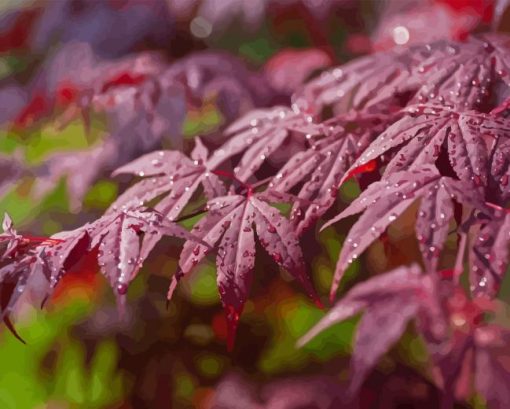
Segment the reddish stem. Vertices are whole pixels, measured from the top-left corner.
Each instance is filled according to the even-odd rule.
[[[490,202],[486,202],[485,204],[489,207],[499,211],[501,211],[506,213],[510,213],[510,209],[504,208],[498,205],[494,204]]]
[[[64,242],[64,240],[38,236],[22,235],[23,239],[30,241],[28,242],[37,243],[41,243],[56,244]]]
[[[244,182],[239,179],[233,174],[229,172],[220,170],[213,170],[212,173],[218,176],[233,180],[240,184],[242,186],[246,189],[247,189],[247,196],[251,196],[253,192],[253,186]]]

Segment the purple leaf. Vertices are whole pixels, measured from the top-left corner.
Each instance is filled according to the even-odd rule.
[[[320,303],[305,269],[302,253],[298,241],[288,220],[281,215],[278,210],[259,199],[257,194],[250,194],[246,197],[238,195],[219,197],[209,202],[207,215],[194,226],[192,233],[210,246],[218,249],[216,263],[218,271],[218,285],[222,302],[227,314],[229,325],[229,347],[232,347],[238,320],[247,298],[252,279],[252,272],[254,264],[255,248],[253,225],[255,226],[260,243],[277,264],[289,271],[300,283],[311,297]],[[178,280],[202,260],[209,249],[203,245],[188,241],[184,245],[179,262],[182,273],[172,279],[170,297]]]
[[[486,185],[487,181],[488,157],[487,146],[493,143],[494,138],[510,135],[510,123],[502,119],[495,119],[483,114],[472,112],[468,112],[460,114],[444,109],[433,106],[406,107],[407,115],[388,128],[372,143],[352,166],[351,170],[363,165],[393,150],[393,158],[386,167],[385,175],[398,171],[415,168],[427,164],[434,164],[439,159],[443,144],[447,145],[449,161],[457,177],[464,181],[478,185]],[[444,170],[438,165],[440,171]]]
[[[473,238],[474,242],[471,247],[470,258],[471,267],[469,276],[472,291],[476,294],[486,294],[492,297],[496,295],[499,290],[500,286],[509,264],[510,225],[510,215],[506,214],[495,218],[482,225],[478,234]]]
[[[390,347],[398,341],[404,332],[408,323],[414,316],[420,307],[418,303],[415,299],[417,295],[411,292],[407,295],[399,294],[398,298],[392,298],[380,300],[372,306],[367,309],[358,326],[356,336],[354,343],[354,351],[352,359],[352,368],[351,391],[357,391],[368,374]]]
[[[8,214],[4,212],[4,216],[2,224],[3,233],[0,234],[0,242],[6,241],[7,243],[5,251],[1,258],[5,259],[14,254],[23,241],[23,237],[17,233],[17,232],[14,228],[12,220]]]
[[[277,151],[288,138],[296,138],[304,143],[308,135],[313,136],[320,135],[323,131],[323,127],[313,123],[312,117],[300,112],[296,112],[284,107],[276,107],[271,109],[254,111],[232,124],[225,132],[230,138],[224,145],[217,149],[210,159],[209,164],[213,169],[236,154],[243,153],[241,160],[234,170],[237,178],[242,181],[247,181],[262,165],[271,155]]]
[[[449,231],[450,222],[454,216],[453,205],[451,194],[444,183],[441,182],[429,187],[423,192],[415,226],[416,234],[420,248],[427,271],[433,271],[437,269],[438,261]]]
[[[139,208],[120,212],[110,212],[90,225],[84,226],[91,237],[90,247],[95,248],[99,245],[98,261],[101,271],[108,279],[112,287],[116,289],[117,293],[122,296],[127,292],[128,285],[136,276],[143,262],[155,243],[153,237],[160,239],[163,234],[183,238],[189,241],[196,240],[201,240],[183,228],[168,221],[165,221],[162,215],[158,213]],[[146,240],[151,243],[150,248],[144,247]]]
[[[303,210],[302,203],[295,203],[292,210],[291,218],[296,225],[296,231],[299,236],[327,211],[334,202],[337,194],[337,187],[345,173],[350,166],[376,134],[383,129],[384,120],[380,120],[382,116],[363,113],[343,116],[327,122],[330,136],[312,143],[311,149],[295,154],[270,182],[270,188],[281,191],[288,191],[301,181],[306,180],[299,192],[298,197],[309,201],[313,200],[314,204]]]
[[[481,110],[492,103],[489,96],[494,94],[499,80],[508,84],[507,73],[509,66],[504,40],[497,36],[470,37],[467,42],[440,41],[430,44],[413,46],[360,58],[341,67],[334,68],[312,81],[294,96],[294,103],[301,108],[319,111],[328,106],[332,106],[337,113],[345,112],[351,109],[361,110],[386,100],[397,99],[404,94],[410,94],[412,103],[431,103],[462,110],[477,109]]]
[[[426,299],[424,282],[418,266],[414,265],[410,267],[402,267],[358,285],[336,304],[326,316],[299,341],[299,345],[303,345],[324,330],[339,322],[365,311],[357,330],[352,361],[351,391],[357,391],[366,376],[385,352],[398,340],[406,328],[408,321],[414,317]]]
[[[337,263],[334,279],[330,295],[334,296],[346,268],[374,241],[417,199],[422,199],[416,227],[417,236],[425,263],[428,269],[434,269],[447,234],[449,221],[453,216],[451,199],[456,199],[463,203],[468,203],[482,211],[488,211],[483,201],[472,187],[470,193],[466,192],[469,186],[447,177],[442,177],[432,166],[428,165],[416,170],[396,172],[389,175],[382,181],[373,183],[344,211],[324,225],[323,229],[340,220],[357,213],[364,211],[362,215],[349,231]]]
[[[510,363],[508,360],[508,342],[510,342],[510,334],[501,328],[494,326],[478,329],[475,338],[477,342],[475,366],[476,365],[475,379],[477,391],[486,399],[488,407],[495,409],[504,408],[507,404],[510,398]]]

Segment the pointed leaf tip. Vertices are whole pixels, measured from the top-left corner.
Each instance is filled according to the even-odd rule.
[[[371,172],[377,169],[377,161],[376,159],[372,159],[367,162],[356,167],[349,171],[345,177],[343,178],[342,183],[348,180],[357,175],[362,174],[367,172]]]
[[[227,326],[227,348],[228,352],[232,352],[234,347],[235,341],[239,320],[240,315],[240,311],[236,310],[232,305],[226,305],[225,308],[225,315]]]
[[[325,308],[325,307],[321,300],[317,295],[315,299],[314,297],[314,302],[317,307],[322,310],[326,309]]]
[[[4,316],[3,320],[6,326],[13,336],[17,339],[22,343],[26,345],[26,341],[19,335],[14,326],[12,322],[8,316]]]
[[[179,278],[183,276],[182,271],[180,273],[178,270],[172,278],[167,293],[167,309],[172,298],[178,283]]]
[[[3,231],[5,232],[11,229],[13,225],[12,219],[11,219],[10,215],[6,212],[4,212],[4,216],[2,224]]]

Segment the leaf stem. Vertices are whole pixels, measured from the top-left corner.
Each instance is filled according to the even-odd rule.
[[[204,207],[201,208],[196,210],[186,215],[180,217],[174,220],[173,221],[173,222],[178,223],[185,220],[189,219],[204,213],[208,210]]]
[[[218,176],[233,180],[239,184],[246,189],[247,189],[247,193],[249,197],[252,194],[253,190],[253,186],[244,182],[239,179],[232,173],[226,171],[218,170],[213,170],[212,173]]]
[[[29,242],[35,243],[39,243],[58,244],[64,242],[64,240],[51,238],[38,236],[22,235],[23,239],[30,241]]]

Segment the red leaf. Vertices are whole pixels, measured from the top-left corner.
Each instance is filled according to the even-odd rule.
[[[104,93],[115,87],[127,85],[128,86],[134,86],[138,85],[142,83],[146,80],[146,76],[142,74],[134,74],[130,72],[123,72],[118,74],[113,77],[106,80],[101,89],[101,92]]]
[[[252,280],[252,274],[255,258],[255,249],[254,226],[261,245],[279,266],[284,268],[296,278],[311,298],[318,300],[310,280],[306,272],[302,253],[297,239],[289,222],[276,210],[260,199],[256,193],[248,196],[233,195],[216,198],[208,203],[208,214],[194,226],[192,233],[210,246],[217,249],[216,263],[218,272],[218,286],[221,300],[227,315],[229,332],[228,343],[232,344],[238,320],[248,296]],[[188,241],[184,245],[179,262],[184,276],[203,259],[209,250],[206,246]],[[182,275],[173,277],[174,282],[180,279]]]
[[[25,107],[18,115],[14,122],[14,126],[17,128],[23,129],[30,126],[48,112],[49,108],[48,102],[44,94],[39,92],[34,94],[32,98]]]

